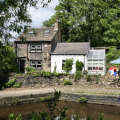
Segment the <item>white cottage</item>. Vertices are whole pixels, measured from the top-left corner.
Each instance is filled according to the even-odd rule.
[[[65,60],[68,59],[73,59],[73,64],[72,69],[70,73],[72,74],[76,72],[76,62],[77,60],[81,61],[84,65],[84,70],[87,70],[87,56],[90,49],[90,43],[88,42],[80,42],[82,43],[78,42],[80,43],[58,43],[55,49],[51,54],[51,72],[55,72],[53,71],[56,70],[56,72],[61,73],[65,72],[62,68],[64,67],[62,67],[63,65]]]
[[[51,72],[57,71],[55,72],[61,73],[66,72],[62,69],[64,64],[64,63],[66,59],[73,59],[73,63],[71,72],[69,73],[74,74],[76,71],[76,62],[77,60],[81,61],[84,65],[84,70],[87,70],[88,72],[88,74],[93,75],[104,75],[106,70],[105,63],[105,49],[100,49],[94,50],[96,49],[92,50],[90,48],[90,43],[88,42],[81,42],[77,43],[58,43],[56,47],[55,46],[55,50],[51,53]]]

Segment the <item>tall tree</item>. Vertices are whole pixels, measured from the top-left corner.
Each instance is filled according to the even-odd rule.
[[[30,15],[28,13],[28,8],[30,7],[34,7],[36,6],[38,2],[42,4],[40,5],[46,6],[44,5],[48,5],[46,4],[52,0],[0,0],[0,40],[4,40],[8,41],[11,36],[10,32],[15,32],[19,33],[25,28],[23,27],[27,28],[24,25],[31,22]]]
[[[61,30],[63,41],[77,42],[84,41],[91,41],[91,46],[96,46],[111,45],[115,45],[119,43],[120,43],[120,33],[119,35],[120,29],[119,30],[120,26],[120,0],[59,0],[59,4],[56,8],[56,17],[59,18],[61,26]]]

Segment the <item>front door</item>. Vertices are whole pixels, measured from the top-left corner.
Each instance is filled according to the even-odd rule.
[[[20,59],[19,62],[19,72],[24,73],[25,71],[25,60],[24,59]]]

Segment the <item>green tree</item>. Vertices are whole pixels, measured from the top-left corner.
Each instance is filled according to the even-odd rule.
[[[116,45],[120,43],[120,33],[119,35],[120,29],[120,6],[119,8],[120,1],[118,0],[74,0],[59,0],[59,5],[55,8],[56,12],[56,18],[59,18],[61,32],[62,34],[62,39],[63,41],[74,42],[86,42],[91,41],[91,46],[101,46]]]
[[[3,46],[0,42],[0,90],[3,84],[4,86],[4,82],[7,82],[8,78],[10,72],[13,72],[17,70],[16,59],[15,61],[16,56],[14,50],[14,48],[9,46]]]
[[[38,2],[42,4],[40,5],[46,6],[44,5],[48,5],[46,4],[52,0],[45,0],[47,1],[41,0],[0,0],[0,38],[1,40],[5,40],[6,42],[8,41],[11,36],[12,38],[11,32],[15,32],[19,33],[23,30],[27,28],[26,27],[25,25],[26,25],[31,22],[30,15],[28,13],[28,8],[31,7],[36,7],[36,6]]]
[[[111,61],[116,59],[119,58],[120,54],[120,50],[116,50],[118,49],[114,46],[112,47],[110,47],[109,50],[106,55],[106,62],[108,65]]]

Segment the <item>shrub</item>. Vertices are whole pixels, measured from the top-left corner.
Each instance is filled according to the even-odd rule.
[[[15,84],[16,80],[17,79],[13,79],[9,80],[6,84],[5,82],[5,87],[7,88],[11,87]]]
[[[87,103],[88,99],[84,97],[81,97],[77,100],[81,103]]]
[[[56,77],[58,77],[62,74],[55,72],[53,72],[52,75]]]
[[[22,84],[22,82],[15,82],[15,85],[14,83],[13,87],[18,88],[20,88]]]
[[[40,77],[41,75],[41,73],[40,72],[36,72],[31,75],[34,77]]]
[[[75,80],[77,80],[81,79],[82,75],[82,72],[80,71],[76,71],[75,76]]]
[[[64,85],[72,85],[73,83],[69,80],[64,80]]]
[[[36,71],[35,68],[31,67],[32,66],[28,66],[25,68],[27,73],[32,73]]]
[[[51,100],[53,98],[50,96],[46,97],[40,97],[40,102],[46,102]]]
[[[92,79],[91,75],[88,75],[86,76],[87,82],[91,82],[92,80]]]
[[[41,71],[41,75],[44,77],[50,77],[52,75],[51,72]]]
[[[73,60],[71,59],[66,59],[64,64],[63,69],[66,73],[68,73],[72,70]]]
[[[80,61],[77,60],[76,63],[76,71],[82,71],[84,66],[84,64]]]

